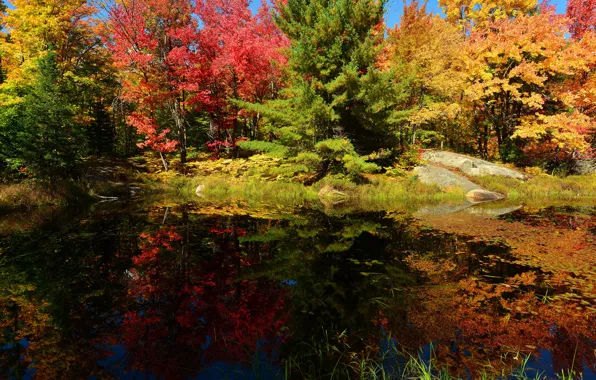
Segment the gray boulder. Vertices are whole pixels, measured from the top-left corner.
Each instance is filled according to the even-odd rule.
[[[445,166],[455,168],[460,170],[464,173],[471,176],[480,176],[493,175],[514,178],[520,180],[525,180],[526,176],[522,173],[493,163],[484,160],[469,156],[450,152],[433,150],[428,150],[423,153],[422,158],[426,161],[432,164]]]
[[[581,175],[596,174],[596,160],[581,159],[583,160],[579,160],[575,161],[573,170],[575,174]]]
[[[454,188],[458,187],[463,189],[467,192],[479,188],[479,186],[466,178],[450,171],[450,170],[432,165],[423,165],[414,168],[414,172],[418,177],[419,181],[423,183],[436,185],[443,189]]]

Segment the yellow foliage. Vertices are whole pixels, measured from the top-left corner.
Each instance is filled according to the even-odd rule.
[[[478,28],[483,28],[492,22],[511,18],[530,13],[536,9],[538,5],[538,0],[439,0],[439,4],[443,9],[449,21],[461,25],[467,29]]]
[[[405,106],[413,110],[408,121],[415,128],[423,127],[428,130],[435,130],[444,134],[454,133],[453,127],[462,111],[459,100],[466,83],[466,75],[461,57],[461,48],[464,43],[464,37],[459,28],[436,15],[427,14],[424,5],[420,6],[418,2],[414,1],[404,9],[404,15],[399,26],[389,32],[386,48],[381,56],[381,60],[385,68],[395,71],[396,82],[402,81],[406,78],[411,78],[409,103]]]
[[[584,137],[587,131],[596,131],[596,124],[591,117],[575,112],[571,114],[564,114],[562,113],[549,116],[539,114],[522,118],[513,136],[533,140],[539,140],[545,137],[550,136],[559,149],[567,151],[574,151],[585,152],[591,147]]]

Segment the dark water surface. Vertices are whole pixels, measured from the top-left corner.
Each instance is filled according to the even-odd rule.
[[[524,366],[532,377],[538,371],[547,378],[572,370],[588,379],[596,376],[596,207],[552,207],[539,210],[523,208],[492,218],[472,213],[436,214],[429,210],[415,216],[397,213],[350,213],[301,210],[288,216],[228,215],[223,209],[210,216],[190,207],[167,207],[131,205],[102,205],[91,211],[40,218],[22,218],[0,231],[0,378],[91,379],[325,378],[372,377],[369,371],[398,373],[410,354],[455,376],[478,378],[482,374],[511,374]]]

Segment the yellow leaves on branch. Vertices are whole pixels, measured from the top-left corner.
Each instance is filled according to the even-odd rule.
[[[380,58],[383,67],[394,70],[397,82],[409,78],[409,91],[411,95],[407,106],[414,109],[409,119],[410,124],[431,126],[436,123],[453,121],[461,111],[461,106],[457,101],[465,86],[466,74],[463,69],[463,62],[461,58],[461,48],[464,43],[464,37],[457,26],[451,24],[437,15],[427,14],[424,4],[420,4],[416,1],[412,1],[410,5],[405,6],[401,24],[394,29],[390,30],[385,49]]]
[[[79,0],[13,0],[14,9],[8,10],[6,15],[3,19],[7,33],[11,36],[2,44],[3,62],[8,74],[7,82],[25,82],[30,71],[35,65],[35,61],[50,48],[56,51],[58,64],[63,67],[65,72],[79,62],[80,54],[95,54],[94,46],[100,41],[96,35],[95,25],[93,19],[96,9]]]
[[[567,151],[574,151],[585,152],[591,147],[584,137],[588,131],[596,131],[596,124],[592,118],[577,112],[569,114],[561,113],[547,116],[547,115],[538,114],[521,118],[520,123],[513,136],[537,141],[548,137],[552,143],[556,144],[559,149]]]
[[[537,9],[538,4],[538,0],[443,0],[439,0],[439,4],[443,9],[449,21],[461,25],[467,29],[484,28],[489,24],[495,21],[509,19],[522,15],[527,14]]]

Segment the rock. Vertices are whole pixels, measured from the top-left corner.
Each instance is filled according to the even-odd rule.
[[[582,160],[576,160],[574,164],[573,172],[576,174],[581,175],[596,174],[596,160],[580,159]]]
[[[506,198],[501,194],[483,189],[478,188],[470,191],[466,193],[466,198],[473,202],[483,202],[501,200]]]
[[[504,195],[486,190],[462,176],[452,172],[450,170],[432,165],[423,165],[415,168],[414,172],[422,183],[430,184],[434,184],[444,189],[458,187],[467,192],[466,196],[470,202],[475,203],[490,201],[500,200],[505,198]]]
[[[197,196],[202,197],[203,197],[203,193],[202,193],[205,187],[205,185],[203,184],[199,184],[201,185],[198,185],[195,192]]]
[[[444,189],[459,187],[464,189],[466,191],[471,191],[480,187],[466,178],[450,171],[447,169],[431,165],[424,165],[414,168],[414,172],[422,183],[430,184],[434,184]]]
[[[347,196],[344,192],[339,191],[328,185],[324,185],[318,193],[319,200],[323,203],[326,204],[330,202],[333,203],[340,203],[344,201]]]
[[[520,180],[525,180],[526,176],[522,173],[478,158],[445,151],[428,150],[423,153],[422,158],[426,161],[432,164],[441,165],[459,169],[464,173],[471,176],[480,176],[493,175],[514,178]]]

